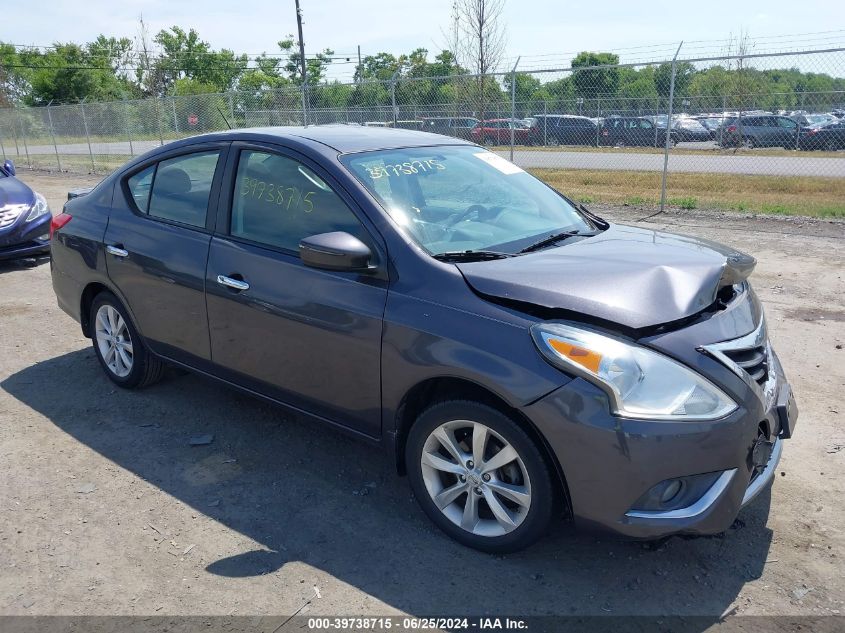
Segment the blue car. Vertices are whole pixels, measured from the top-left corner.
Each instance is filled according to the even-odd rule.
[[[49,238],[49,228],[52,216],[46,199],[15,177],[16,171],[11,160],[6,160],[0,167],[0,260],[4,260],[48,254],[50,249]]]

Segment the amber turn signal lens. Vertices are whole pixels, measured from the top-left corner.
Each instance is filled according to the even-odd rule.
[[[559,339],[549,338],[548,343],[556,351],[595,374],[598,374],[602,355],[587,349],[569,343]]]

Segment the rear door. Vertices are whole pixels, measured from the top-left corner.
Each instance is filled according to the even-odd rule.
[[[181,149],[161,156],[128,174],[115,191],[113,206],[105,236],[107,274],[130,310],[142,335],[155,352],[193,364],[210,358],[205,300],[205,268],[211,236],[216,218],[216,201],[228,144],[204,144]]]
[[[325,271],[304,266],[298,254],[298,244],[304,237],[332,231],[347,231],[367,243],[380,262],[386,262],[384,244],[348,194],[316,164],[290,150],[272,145],[234,144],[227,168],[227,185],[222,191],[217,233],[211,241],[206,277],[208,314],[213,363],[217,373],[241,385],[375,438],[380,435],[381,333],[388,283],[386,272],[371,274]]]
[[[785,148],[796,147],[797,143],[799,126],[795,121],[787,117],[775,117],[777,128],[776,144]]]

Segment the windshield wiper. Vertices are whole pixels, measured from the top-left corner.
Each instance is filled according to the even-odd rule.
[[[449,251],[436,254],[432,257],[441,261],[451,262],[454,261],[481,261],[501,259],[515,256],[514,254],[501,252],[481,250],[466,250],[464,251]]]
[[[552,234],[535,242],[517,252],[520,253],[526,253],[534,251],[553,244],[564,239],[578,235],[583,235],[579,230],[571,230],[573,231],[568,231]]]

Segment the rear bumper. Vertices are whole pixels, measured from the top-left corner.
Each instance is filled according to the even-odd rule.
[[[724,532],[732,524],[740,510],[772,484],[782,451],[781,427],[776,404],[764,405],[751,399],[728,417],[714,422],[671,422],[621,419],[610,414],[604,392],[583,379],[576,379],[523,410],[545,436],[561,464],[576,525],[589,529],[612,532],[632,538],[652,539],[675,534],[707,535]],[[658,511],[633,510],[637,500],[654,486],[666,480],[705,473],[719,473],[718,478],[697,500],[678,510]],[[761,428],[767,429],[767,439],[774,442],[771,454],[764,469],[756,475],[751,453]],[[787,384],[779,364],[775,363],[777,387]]]

